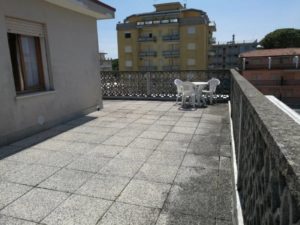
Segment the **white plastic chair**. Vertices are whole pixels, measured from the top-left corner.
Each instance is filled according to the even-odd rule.
[[[178,104],[178,101],[181,96],[182,98],[182,83],[184,82],[179,79],[175,79],[174,81],[174,85],[175,84],[177,89],[176,100],[176,104]]]
[[[183,82],[182,85],[182,106],[184,106],[186,102],[186,99],[189,98],[189,100],[194,108],[195,106],[196,94],[195,89],[195,85],[193,83],[186,81],[188,82]]]
[[[207,98],[209,95],[210,103],[211,105],[213,102],[213,95],[215,94],[217,86],[220,85],[220,80],[215,78],[210,79],[209,82],[208,80],[209,90],[203,90],[202,93],[206,95]]]

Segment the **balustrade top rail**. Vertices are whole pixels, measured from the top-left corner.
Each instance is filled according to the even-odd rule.
[[[103,98],[107,99],[116,98],[145,99],[172,100],[176,98],[177,91],[174,82],[175,79],[180,79],[184,81],[208,81],[209,79],[214,77],[220,79],[221,83],[217,89],[217,101],[228,101],[230,89],[230,80],[231,78],[229,70],[198,70],[196,71],[115,71],[101,71],[100,75],[101,77],[101,86],[103,94]]]

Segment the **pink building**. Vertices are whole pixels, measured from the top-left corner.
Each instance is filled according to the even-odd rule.
[[[264,49],[247,52],[240,54],[241,61],[242,65],[242,75],[252,83],[257,88],[265,95],[273,95],[287,104],[294,107],[300,107],[300,69],[299,62],[300,52],[300,48],[286,48],[284,49]]]

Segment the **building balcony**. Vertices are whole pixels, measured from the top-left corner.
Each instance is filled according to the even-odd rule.
[[[209,44],[216,44],[216,38],[215,37],[211,37],[209,40]]]
[[[156,71],[157,70],[157,66],[141,66],[138,68],[142,71]]]
[[[152,56],[153,57],[157,56],[157,52],[155,51],[140,51],[139,56],[142,57]]]
[[[217,53],[213,50],[209,50],[208,53],[209,56],[215,56],[216,54]]]
[[[178,65],[166,65],[161,68],[165,71],[175,71],[180,70],[180,66]]]
[[[150,37],[146,36],[148,37],[144,36],[142,36],[138,38],[138,42],[154,42],[158,39],[157,38],[153,36],[154,37]]]
[[[163,51],[162,54],[164,57],[169,58],[175,57],[179,57],[180,53],[180,51],[178,50],[165,50],[167,51]]]
[[[180,39],[180,38],[179,34],[171,34],[169,35],[164,35],[162,38],[162,40],[167,41],[179,41]]]

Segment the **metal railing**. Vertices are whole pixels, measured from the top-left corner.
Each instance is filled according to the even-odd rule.
[[[178,57],[180,55],[180,51],[178,50],[165,50],[167,51],[163,51],[162,54],[163,56],[168,58],[173,57]]]
[[[161,38],[165,41],[176,41],[180,40],[180,38],[179,34],[171,34],[167,35],[165,35]]]
[[[140,57],[149,56],[157,56],[157,52],[156,51],[152,51],[150,50],[148,51],[140,51],[139,54]]]
[[[156,37],[141,36],[138,38],[139,43],[140,42],[145,42],[156,41],[157,40]]]
[[[101,86],[104,99],[140,99],[175,100],[177,91],[174,82],[175,79],[180,79],[184,81],[206,81],[213,77],[220,79],[221,83],[218,87],[216,93],[217,93],[216,100],[220,102],[229,101],[230,83],[231,78],[229,70],[209,70],[187,71],[151,71],[149,70],[144,72],[142,71],[103,71],[100,73],[101,79]]]

